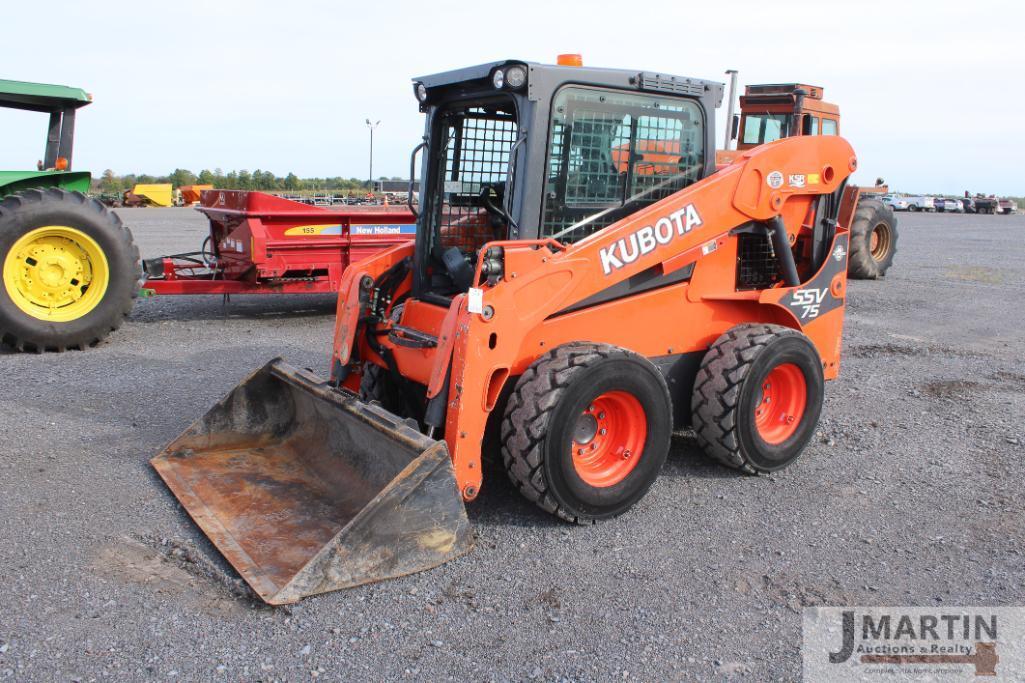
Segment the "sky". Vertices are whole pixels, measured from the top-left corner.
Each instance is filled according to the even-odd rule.
[[[74,85],[94,94],[94,103],[80,111],[76,124],[75,169],[164,175],[176,168],[260,169],[281,175],[367,177],[369,153],[368,117],[381,122],[375,134],[374,176],[406,176],[410,149],[418,143],[424,125],[410,83],[414,76],[508,58],[553,63],[558,53],[579,52],[587,65],[642,70],[725,81],[725,69],[739,69],[740,83],[801,82],[824,87],[825,99],[841,106],[842,132],[859,154],[858,182],[871,185],[879,175],[901,192],[1025,194],[1021,124],[1025,103],[1025,3],[978,0],[971,2],[833,2],[648,0],[638,4],[600,0],[520,0],[508,3],[391,0],[377,3],[307,0],[286,2],[174,0],[170,2],[53,0],[9,3],[5,9],[0,78]],[[43,154],[46,116],[0,109],[0,169],[31,169]],[[719,109],[716,136],[721,145],[726,106]]]

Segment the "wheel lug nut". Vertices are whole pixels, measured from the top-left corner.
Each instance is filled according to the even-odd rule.
[[[592,451],[593,450],[597,449],[597,444],[595,443],[591,443],[590,447]]]
[[[625,459],[629,459],[632,455],[630,450],[626,449],[623,453],[623,458]]]
[[[603,411],[598,414],[598,419],[605,419],[606,415],[604,411]]]
[[[594,412],[596,409],[595,405],[590,405],[588,409],[588,412]]]
[[[585,449],[581,448],[577,450],[578,455],[582,455],[584,454],[584,450]]]
[[[601,430],[600,428],[599,434],[604,436],[605,435],[607,434],[607,429],[603,428]]]

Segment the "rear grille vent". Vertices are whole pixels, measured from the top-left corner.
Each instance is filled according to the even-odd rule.
[[[690,79],[645,72],[640,72],[637,77],[639,89],[664,92],[675,94],[700,96],[705,90],[705,83],[697,82]]]

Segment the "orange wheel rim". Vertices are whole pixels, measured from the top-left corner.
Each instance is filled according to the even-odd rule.
[[[869,250],[874,260],[880,261],[885,257],[889,250],[891,241],[889,227],[885,224],[881,223],[872,230],[870,238]]]
[[[647,419],[644,409],[636,397],[624,391],[611,391],[599,395],[578,417],[574,429],[571,447],[574,467],[579,477],[587,484],[594,487],[610,487],[623,481],[636,466],[641,457],[647,433]]]
[[[762,381],[760,398],[754,410],[755,424],[759,435],[766,443],[775,445],[783,442],[793,435],[800,424],[807,405],[807,384],[803,373],[797,365],[787,362],[776,367]]]

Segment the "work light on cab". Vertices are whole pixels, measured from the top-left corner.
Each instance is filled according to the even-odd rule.
[[[505,74],[505,81],[508,87],[512,89],[519,89],[526,83],[526,69],[524,66],[516,65],[507,68]]]

